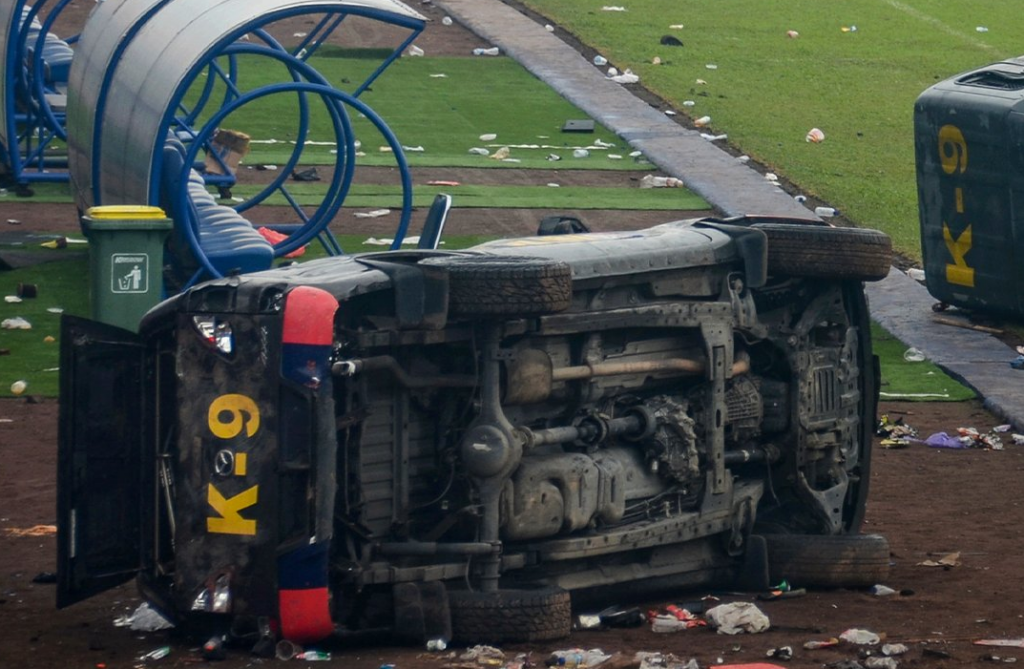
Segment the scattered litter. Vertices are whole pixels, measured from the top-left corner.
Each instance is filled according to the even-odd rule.
[[[480,147],[475,147],[471,148],[467,151],[471,154],[486,156],[490,155],[490,151],[488,149]]]
[[[753,604],[748,602],[735,602],[714,607],[706,612],[705,617],[709,624],[721,634],[758,633],[767,630],[770,624],[767,616]]]
[[[705,68],[709,70],[717,70],[719,65],[711,63],[705,64]]]
[[[719,141],[724,140],[728,138],[728,134],[721,134],[715,135],[707,133],[700,133],[702,138],[708,141]]]
[[[857,645],[875,645],[881,642],[881,637],[877,634],[868,630],[852,628],[843,632],[839,637],[840,640]]]
[[[138,661],[157,660],[167,657],[170,653],[172,649],[168,646],[163,646],[140,656],[139,655]]]
[[[293,171],[291,175],[292,180],[300,182],[313,182],[320,181],[321,178],[316,167],[311,167],[300,171]]]
[[[510,153],[509,147],[505,146],[496,150],[489,158],[496,160],[503,160],[509,157]]]
[[[792,659],[793,655],[793,650],[791,646],[784,646],[782,647],[769,649],[766,653],[766,657],[772,658],[783,661],[788,661]]]
[[[937,560],[929,559],[919,563],[916,566],[937,567],[949,568],[961,566],[960,553],[959,551],[942,556]]]
[[[387,215],[391,213],[391,209],[378,209],[367,212],[357,212],[353,215],[358,218],[375,218]]]
[[[15,295],[8,295],[4,298],[6,303],[21,303],[22,299]]]
[[[125,615],[117,617],[113,622],[114,627],[127,627],[134,631],[151,632],[172,628],[175,626],[157,611],[149,606],[148,602],[144,602],[130,615]]]
[[[493,47],[489,48],[476,48],[472,50],[473,55],[480,56],[498,56],[500,52],[499,47]]]
[[[687,100],[683,101],[682,106],[687,107],[692,107],[696,105],[695,101],[691,100]]]
[[[673,24],[669,26],[669,29],[676,30],[680,30],[685,28],[684,24]]]
[[[329,652],[314,650],[306,650],[295,655],[295,659],[310,661],[327,661],[331,660],[331,655]]]
[[[840,642],[838,638],[833,637],[826,640],[811,640],[804,643],[803,648],[810,650],[814,650],[838,646]]]
[[[624,73],[608,77],[610,80],[616,83],[623,84],[631,84],[639,82],[639,76],[635,74],[628,68]]]
[[[443,73],[436,73],[434,74],[430,74],[429,77],[432,78],[447,78],[448,75]]]
[[[47,312],[54,314],[60,314],[64,312],[64,309],[60,307],[49,307],[51,308],[47,308]]]
[[[606,58],[600,55],[595,55],[593,59],[593,64],[599,67],[605,66],[608,62]]]
[[[847,33],[852,32],[857,32],[857,27],[856,25],[852,25],[850,26],[842,26],[841,28],[841,32]]]
[[[642,152],[638,150],[632,152],[630,152],[629,156],[633,158],[638,158],[642,156]]]
[[[830,218],[835,216],[839,214],[839,212],[836,208],[824,206],[818,206],[820,207],[815,207],[814,211],[816,215],[822,218]]]
[[[895,656],[902,655],[910,651],[907,645],[900,643],[896,643],[894,644],[883,644],[881,648],[882,654],[888,656]]]
[[[794,200],[798,203],[802,204],[806,202],[807,198],[805,195],[799,194],[795,196],[794,195]]]
[[[41,243],[40,246],[51,249],[62,249],[67,247],[68,241],[65,237],[58,237],[58,238],[48,241]]]
[[[799,37],[799,33],[795,30],[788,30],[786,34],[788,38],[795,38]]]
[[[908,276],[916,281],[925,281],[926,277],[924,269],[913,268],[909,268],[906,272]]]
[[[699,78],[694,81],[698,85],[706,85],[707,81],[700,78]]]
[[[297,33],[293,33],[293,37],[300,37],[298,38],[304,37],[308,35],[308,33],[304,32],[295,32]]]
[[[54,343],[56,340],[54,336],[49,335],[43,338],[44,343]]]
[[[883,448],[903,448],[912,443],[918,442],[918,432],[915,428],[908,424],[900,417],[894,421],[885,413],[879,420],[876,430],[876,435],[882,437],[881,444]]]
[[[546,31],[550,33],[554,33],[555,29],[553,25],[549,24],[545,24],[544,28],[545,28]]]
[[[604,11],[609,11],[622,12],[627,11],[625,7],[621,6],[603,6],[602,9]]]
[[[459,656],[459,660],[466,662],[474,662],[485,665],[494,665],[501,664],[505,657],[504,652],[499,649],[492,646],[484,645],[477,645],[467,649]]]
[[[983,33],[987,32],[990,30],[986,27],[982,26],[977,26],[976,28],[976,32]]]
[[[561,156],[552,153],[547,155],[546,160],[547,160],[552,162],[561,160]]]
[[[0,329],[24,330],[28,330],[32,328],[31,323],[22,317],[5,318],[0,324]]]
[[[817,127],[813,128],[806,134],[805,139],[807,142],[814,143],[820,143],[824,141],[825,137],[824,132]]]
[[[694,125],[697,127],[704,127],[710,124],[712,120],[710,116],[703,116],[694,120]]]
[[[425,53],[423,49],[415,45],[410,45],[407,51],[407,55],[414,57],[422,57]]]
[[[425,148],[421,145],[411,146],[407,146],[403,145],[403,150],[407,152],[425,152]]]
[[[897,591],[887,586],[880,584],[876,584],[869,589],[869,593],[876,596],[888,596],[896,594]]]
[[[441,21],[443,26],[449,26],[453,25],[453,20],[448,16],[444,16]]]
[[[865,669],[898,669],[898,661],[891,657],[884,657],[872,656],[865,659],[864,663]]]
[[[736,158],[737,161],[743,164],[748,163],[750,160],[750,156],[743,154],[745,155],[741,155]]]
[[[616,146],[614,143],[608,142],[598,138],[594,140],[594,146],[601,148],[610,148]]]
[[[608,154],[607,157],[610,160],[622,160],[623,156],[619,154]]]
[[[672,35],[665,35],[661,37],[660,42],[661,45],[677,47],[683,47],[684,45],[682,41]]]
[[[668,116],[676,116],[677,114],[678,113],[673,110],[669,109],[664,111],[664,113]]]
[[[437,186],[456,187],[461,185],[461,182],[457,181],[443,180],[431,180],[427,182],[427,185]]]
[[[15,395],[19,395],[23,394],[26,389],[28,385],[26,381],[22,380],[18,380],[13,382],[10,388],[11,393]]]
[[[588,149],[575,149],[573,152],[573,158],[584,158],[589,157],[590,153]]]
[[[661,58],[657,56],[654,56],[651,61],[652,65],[660,65],[662,62]]]
[[[951,436],[945,432],[939,432],[928,437],[925,441],[925,445],[934,448],[946,448],[959,449],[967,447],[965,443],[958,437]]]
[[[998,433],[1004,433],[1008,432],[1012,429],[1012,425],[1008,424],[1003,424],[992,428],[992,431]]]
[[[1003,639],[987,639],[977,640],[973,642],[975,645],[1024,648],[1024,638],[1005,638]]]
[[[56,572],[48,572],[44,571],[36,574],[31,580],[32,583],[41,584],[52,584],[58,581]]]
[[[560,184],[553,182],[549,182],[545,185],[548,187],[555,188],[559,188]]]
[[[382,153],[389,153],[393,152],[393,148],[389,146],[380,146],[378,150]]]
[[[771,172],[767,172],[764,176],[765,179],[771,182],[778,182],[779,178],[777,174]]]
[[[555,666],[568,668],[573,667],[593,667],[612,657],[599,649],[586,650],[579,648],[574,649],[558,650],[552,652],[550,656],[544,663],[549,666]]]
[[[494,141],[497,137],[497,133],[486,133],[479,136],[479,140],[487,142],[488,141]]]
[[[673,177],[658,176],[652,175],[645,175],[640,182],[640,188],[644,189],[659,188],[674,188],[683,187],[683,183],[680,179]]]

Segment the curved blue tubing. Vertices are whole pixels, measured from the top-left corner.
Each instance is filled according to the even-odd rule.
[[[325,85],[298,82],[271,85],[247,93],[227,107],[222,109],[209,121],[200,137],[210,132],[225,117],[237,108],[262,97],[283,92],[295,92],[301,94],[314,94],[323,99],[329,108],[339,104],[347,104],[366,116],[377,128],[388,142],[395,154],[402,178],[403,196],[403,209],[392,250],[399,248],[408,228],[412,205],[412,189],[411,176],[401,146],[391,130],[372,109],[349,94]],[[302,246],[321,233],[341,205],[341,199],[335,198],[324,211],[324,215],[316,225],[305,223],[290,234],[288,238],[274,247],[275,256],[280,257]],[[189,222],[183,226],[190,245],[205,270],[214,277],[222,276],[210,262],[200,245],[197,233]],[[179,176],[177,199],[181,202],[187,202],[187,171]],[[200,144],[196,142],[186,151],[185,170],[195,160]]]
[[[36,42],[31,65],[31,89],[34,94],[33,98],[44,121],[51,129],[55,137],[63,141],[67,139],[66,127],[64,121],[58,118],[45,98],[47,91],[43,66],[44,62],[42,56],[47,34],[62,10],[72,0],[60,0],[42,23],[42,27]],[[45,3],[41,0],[34,5],[32,11],[24,22],[27,26]]]

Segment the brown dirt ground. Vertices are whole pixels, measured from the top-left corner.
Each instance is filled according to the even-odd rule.
[[[884,534],[892,546],[892,570],[887,584],[905,594],[881,599],[859,590],[813,591],[803,598],[758,603],[773,622],[770,631],[756,636],[724,637],[702,628],[665,636],[643,629],[575,632],[564,641],[504,648],[509,656],[526,651],[540,665],[552,649],[600,647],[608,652],[656,651],[697,658],[701,665],[764,661],[766,650],[791,644],[796,652],[789,666],[804,669],[858,656],[853,647],[810,651],[802,649],[803,641],[832,637],[853,626],[886,634],[889,641],[908,643],[912,650],[900,660],[904,667],[949,667],[988,666],[983,656],[1024,657],[1024,649],[974,647],[972,639],[1021,637],[1024,605],[1016,590],[1024,578],[1023,508],[1016,495],[1024,466],[1024,448],[1010,446],[1004,451],[944,451],[915,446],[902,450],[876,450],[866,531]],[[193,643],[162,633],[138,635],[111,625],[116,616],[133,611],[140,602],[132,584],[64,610],[55,610],[54,585],[32,583],[35,575],[56,570],[55,537],[44,528],[39,536],[22,536],[21,530],[55,523],[55,478],[58,405],[55,400],[32,398],[0,402],[0,664],[36,669],[58,666],[111,667],[140,666],[137,656],[169,643],[172,655],[151,665],[178,666],[202,664]],[[997,423],[977,402],[916,404],[884,403],[880,411],[902,416],[923,435],[969,425],[985,430]],[[385,646],[334,649],[333,665],[363,669],[393,663],[400,669],[435,669],[454,663],[447,654],[426,654],[421,649]],[[462,233],[530,234],[546,211],[454,209],[449,230]],[[72,231],[78,227],[74,209],[8,198],[0,203],[0,220],[21,219],[22,229],[43,232]],[[457,27],[440,31],[440,13],[429,4],[415,5],[436,21],[418,43],[430,53],[465,53],[481,43]],[[645,226],[687,216],[685,212],[605,212],[573,211],[596,230]],[[486,179],[549,179],[516,171],[438,170],[416,173],[419,180],[444,179],[480,184]],[[334,229],[380,235],[394,228],[385,218],[366,224],[342,212]],[[93,5],[92,0],[74,0],[57,27],[78,25]],[[560,172],[555,177],[578,179],[594,185],[637,174],[587,172],[570,175]],[[948,569],[917,566],[925,559],[959,550],[963,564]],[[223,667],[250,667],[265,662],[233,650]],[[646,609],[706,593],[666,593],[665,599],[643,603]],[[297,31],[302,26],[284,26],[281,34]],[[422,218],[423,211],[414,216],[413,234]],[[727,594],[726,600],[749,599]]]
[[[1011,446],[1002,451],[946,451],[915,445],[903,450],[875,450],[866,531],[886,535],[892,549],[892,569],[886,584],[905,593],[885,598],[854,590],[812,591],[803,598],[757,603],[770,619],[773,627],[761,635],[726,637],[701,628],[673,634],[655,634],[647,628],[576,632],[562,641],[504,647],[509,656],[528,651],[540,665],[552,650],[579,647],[631,653],[641,651],[673,653],[682,658],[695,657],[704,668],[723,658],[730,663],[762,661],[768,649],[789,645],[795,649],[793,668],[812,668],[833,661],[858,657],[853,646],[813,651],[801,648],[806,640],[831,638],[852,627],[869,629],[912,648],[900,663],[906,667],[951,667],[983,666],[982,655],[1024,658],[1024,649],[974,647],[975,638],[1020,638],[1024,605],[1016,590],[1024,579],[1023,540],[1024,508],[1016,492],[1024,470],[1024,448]],[[0,400],[0,605],[0,659],[6,665],[32,669],[57,666],[134,667],[136,656],[167,644],[173,649],[170,657],[155,664],[186,667],[201,662],[194,644],[166,633],[136,634],[112,626],[115,617],[133,611],[140,601],[131,584],[67,609],[55,610],[54,585],[32,583],[35,575],[56,570],[54,535],[17,536],[18,531],[55,523],[56,400]],[[923,435],[969,425],[985,431],[996,423],[976,402],[956,403],[883,403],[881,411],[902,417]],[[400,669],[439,669],[452,661],[445,654],[426,654],[422,649],[381,645],[372,647],[332,649],[335,666],[370,669],[392,662]],[[921,561],[960,551],[962,565],[948,569],[918,566]],[[693,599],[707,592],[667,593],[663,599],[641,603],[644,609]],[[219,666],[240,668],[262,663],[237,649]],[[748,595],[721,595],[724,601],[752,600]],[[948,660],[933,655],[946,652]]]

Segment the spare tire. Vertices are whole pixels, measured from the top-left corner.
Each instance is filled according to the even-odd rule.
[[[889,544],[885,538],[879,535],[817,535],[795,534],[765,534],[770,582],[778,583],[785,579],[794,587],[851,588],[869,587],[882,582],[888,577],[890,560]]]
[[[751,226],[765,233],[768,240],[768,274],[775,275],[876,281],[887,277],[892,264],[892,245],[889,236],[877,230],[856,228],[840,228],[810,224],[760,223]]]
[[[525,316],[559,312],[569,307],[572,296],[572,269],[567,263],[544,258],[488,255],[457,255],[424,259],[421,264],[445,268],[449,276],[449,310],[455,315],[482,315]]]
[[[569,592],[557,587],[546,587],[535,589],[507,589],[490,592],[449,591],[449,604],[451,613],[453,638],[456,642],[468,644],[495,644],[554,640],[568,636],[571,630],[571,601]]]

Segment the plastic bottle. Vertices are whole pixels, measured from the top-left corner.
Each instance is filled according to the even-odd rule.
[[[328,661],[332,658],[329,652],[313,650],[307,650],[296,655],[295,658],[297,659],[309,661]]]
[[[817,206],[814,211],[817,216],[824,218],[828,218],[833,217],[839,214],[838,210],[831,207]]]

